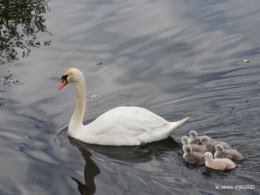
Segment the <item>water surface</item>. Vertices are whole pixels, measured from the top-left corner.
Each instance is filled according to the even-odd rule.
[[[27,4],[1,2],[1,46],[0,87],[0,165],[0,194],[137,194],[260,194],[259,139],[260,135],[259,108],[259,65],[260,55],[259,20],[260,2],[255,0],[205,1],[200,0],[188,1],[122,1],[118,0],[104,1],[78,1],[32,1]],[[177,121],[189,115],[190,119],[173,134],[174,139],[168,139],[147,145],[143,148],[131,147],[108,147],[85,144],[67,137],[67,127],[75,105],[75,90],[72,84],[59,91],[57,89],[63,72],[69,67],[76,67],[82,70],[85,74],[88,95],[97,94],[98,98],[87,100],[87,111],[84,118],[86,124],[108,110],[123,105],[144,107],[171,121]],[[227,142],[245,156],[242,167],[226,172],[213,171],[204,167],[190,166],[183,161],[179,139],[193,129],[197,130],[199,134],[207,134],[215,139]],[[253,185],[255,189],[223,190],[214,188],[220,186]],[[249,59],[249,63],[242,63],[243,58]],[[18,86],[15,81],[23,82]]]

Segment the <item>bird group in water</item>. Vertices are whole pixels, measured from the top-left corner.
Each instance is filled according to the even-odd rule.
[[[218,170],[227,170],[232,169],[239,165],[235,164],[235,162],[237,162],[243,159],[243,156],[236,150],[231,148],[227,143],[223,142],[219,142],[207,136],[198,136],[196,131],[193,130],[189,132],[189,137],[185,136],[181,137],[183,153],[184,151],[183,157],[187,163],[191,164],[200,165],[205,165],[210,168]]]

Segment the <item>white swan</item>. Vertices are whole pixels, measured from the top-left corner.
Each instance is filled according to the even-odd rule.
[[[59,90],[65,86],[68,82],[75,82],[77,98],[76,101],[76,107],[69,124],[68,131],[69,136],[84,142],[92,144],[120,146],[125,145],[142,145],[147,143],[164,139],[170,136],[170,135],[174,130],[185,122],[189,118],[185,118],[176,122],[169,122],[157,115],[146,109],[138,107],[118,107],[106,112],[89,124],[85,126],[83,124],[83,119],[86,106],[86,97],[85,80],[82,72],[75,68],[70,68],[62,75],[62,82],[59,87]]]

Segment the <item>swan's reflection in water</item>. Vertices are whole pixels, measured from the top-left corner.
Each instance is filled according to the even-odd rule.
[[[74,145],[78,148],[81,153],[82,157],[84,158],[86,163],[84,172],[85,184],[83,184],[75,178],[72,177],[73,180],[78,184],[78,188],[79,192],[83,195],[92,195],[94,194],[96,190],[96,186],[94,180],[95,177],[99,174],[100,174],[100,170],[99,167],[94,163],[95,162],[91,159],[92,153],[83,147],[82,148],[82,143],[72,138],[70,138],[70,143]]]
[[[69,138],[70,143],[78,148],[80,152],[86,163],[84,172],[85,184],[83,184],[75,178],[71,178],[78,184],[78,191],[83,195],[93,195],[96,191],[96,186],[94,180],[95,177],[101,172],[100,169],[91,158],[92,154],[90,151],[96,152],[106,156],[111,160],[112,158],[114,162],[122,165],[122,161],[129,164],[134,163],[142,163],[147,162],[152,160],[154,156],[160,157],[164,153],[171,150],[179,150],[179,145],[176,141],[171,138],[166,139],[158,142],[151,143],[141,147],[137,146],[125,146],[121,147],[111,146],[106,146],[86,144],[72,138]]]

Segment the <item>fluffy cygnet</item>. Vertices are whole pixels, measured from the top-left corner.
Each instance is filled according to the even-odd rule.
[[[227,158],[221,158],[213,159],[212,153],[208,152],[207,151],[204,155],[205,163],[206,166],[213,169],[220,170],[225,170],[232,169],[236,167],[236,164],[234,162]]]
[[[206,147],[208,152],[211,152],[213,155],[215,152],[215,147],[217,144],[221,144],[224,148],[225,149],[232,149],[227,143],[223,142],[210,142],[210,140],[208,136],[201,136],[200,142]]]
[[[190,144],[195,144],[199,145],[200,144],[200,140],[201,136],[198,136],[196,131],[195,130],[191,130],[189,133],[189,140],[188,140]],[[210,142],[214,142],[216,140],[213,140],[213,139],[209,137],[210,141]]]
[[[183,136],[181,140],[182,140],[183,147],[182,148],[184,152],[184,148],[186,145],[190,145],[192,149],[193,152],[197,152],[202,153],[204,154],[207,150],[207,148],[205,146],[201,145],[189,144],[188,142],[188,138],[187,136]]]
[[[199,145],[200,141],[200,136],[197,136],[197,132],[194,130],[193,130],[189,132],[189,140],[188,140],[190,144],[195,144]]]
[[[184,151],[183,157],[187,163],[192,164],[204,165],[205,163],[204,158],[203,160],[203,155],[202,153],[194,152],[193,153],[192,149],[190,145],[185,145],[183,151],[184,149]]]
[[[221,144],[217,144],[215,147],[215,152],[214,157],[217,158],[226,158],[236,161],[242,160],[243,158],[243,156],[238,152],[236,151],[238,150],[233,149],[229,149],[225,150],[223,146]]]

